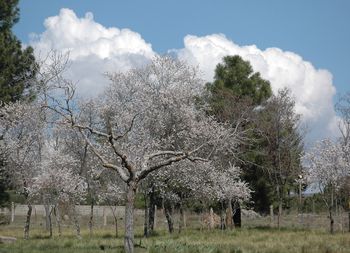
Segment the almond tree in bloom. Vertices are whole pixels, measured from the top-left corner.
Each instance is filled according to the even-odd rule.
[[[307,165],[305,169],[308,176],[308,182],[318,187],[318,189],[329,212],[330,228],[330,232],[334,233],[334,219],[333,217],[334,201],[344,180],[350,175],[350,168],[349,157],[346,156],[349,152],[348,147],[343,146],[328,139],[318,142],[312,150],[305,155],[305,161]]]
[[[222,221],[222,228],[232,225],[232,204],[237,203],[241,203],[249,201],[251,193],[247,183],[241,180],[241,171],[237,166],[220,167],[219,163],[215,163],[216,158],[212,158],[215,160],[209,163],[203,164],[190,163],[186,161],[179,162],[153,174],[148,179],[152,180],[151,186],[154,188],[153,190],[159,193],[164,203],[164,209],[168,224],[169,232],[173,232],[173,222],[172,213],[175,205],[179,207],[180,215],[179,232],[185,227],[185,221],[184,210],[186,203],[192,203],[199,200],[206,203],[220,202],[222,206],[222,211],[221,215]],[[224,217],[224,212],[227,206],[229,213],[226,223]]]
[[[232,218],[233,216],[232,205],[241,204],[244,202],[248,202],[251,196],[251,191],[247,183],[241,180],[241,170],[237,167],[232,165],[224,170],[219,170],[213,171],[210,175],[213,186],[214,192],[214,199],[220,202],[222,207],[221,218],[221,228],[232,227]],[[226,226],[225,223],[223,210],[226,205],[228,210],[226,220]]]
[[[71,129],[61,128],[60,127],[55,131],[56,137],[59,141],[59,145],[63,153],[68,154],[75,159],[76,163],[74,173],[82,177],[86,183],[87,189],[86,197],[87,201],[90,205],[89,230],[91,236],[93,232],[94,208],[95,204],[99,201],[98,196],[101,190],[100,178],[103,168],[100,164],[96,156],[92,152],[87,142],[81,137],[79,133]]]
[[[217,152],[223,152],[231,149],[232,144],[236,143],[239,133],[236,129],[232,129],[208,116],[195,102],[195,98],[201,95],[203,88],[195,70],[180,61],[167,57],[157,57],[145,67],[124,73],[114,73],[108,75],[111,82],[103,96],[87,103],[82,102],[78,103],[74,100],[74,85],[60,77],[57,81],[49,102],[45,105],[57,113],[61,117],[56,123],[68,125],[77,130],[88,143],[93,152],[99,159],[103,167],[116,171],[127,186],[126,195],[125,222],[125,235],[124,246],[126,252],[134,252],[134,240],[133,223],[135,194],[141,181],[152,172],[178,162],[185,160],[197,163],[206,163]],[[95,117],[91,120],[86,118],[85,108],[93,109]],[[86,137],[92,135],[91,139]]]
[[[42,118],[42,112],[39,106],[35,104],[28,104],[20,102],[6,104],[0,108],[0,134],[2,139],[0,148],[5,160],[5,172],[8,176],[14,188],[25,197],[28,207],[24,229],[24,238],[28,240],[29,236],[30,220],[32,211],[32,207],[28,189],[33,184],[33,179],[38,173],[36,169],[41,157],[41,153],[44,137],[43,130],[45,125]]]
[[[336,105],[336,109],[339,115],[338,127],[341,133],[340,142],[346,149],[344,152],[350,164],[350,147],[349,149],[350,143],[350,92],[347,92],[347,93],[340,97],[340,98]],[[345,209],[349,210],[348,211],[348,216],[350,221],[350,206],[348,203],[350,203],[350,176],[348,176],[346,180],[344,182],[342,187],[343,197],[345,205]],[[349,227],[348,229],[350,233],[350,222],[349,223]]]
[[[80,237],[80,228],[77,217],[75,206],[77,204],[85,198],[86,194],[86,184],[84,179],[76,173],[76,167],[78,166],[78,162],[69,155],[64,153],[55,145],[47,143],[45,144],[42,154],[42,158],[38,165],[38,175],[32,179],[32,184],[27,188],[30,198],[46,202],[51,208],[49,213],[50,227],[50,238],[52,234],[51,213],[55,211],[58,228],[58,234],[61,235],[60,214],[59,205],[64,203],[71,206],[74,223],[76,228],[77,236]]]

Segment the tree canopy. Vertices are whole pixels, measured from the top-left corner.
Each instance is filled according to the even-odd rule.
[[[216,96],[222,95],[222,93],[227,93],[235,96],[240,99],[246,98],[250,98],[254,105],[258,105],[270,97],[272,93],[269,81],[265,80],[261,77],[259,72],[254,72],[252,67],[249,62],[244,60],[239,56],[237,55],[233,56],[227,56],[223,58],[223,62],[218,64],[215,71],[214,81],[206,85],[213,95],[214,102],[218,103],[219,107],[221,98]]]
[[[0,101],[6,103],[15,101],[26,98],[30,98],[34,95],[30,90],[32,78],[35,76],[36,69],[35,58],[33,54],[33,49],[30,47],[22,48],[21,43],[12,32],[12,27],[19,21],[19,9],[17,6],[19,0],[0,1]]]

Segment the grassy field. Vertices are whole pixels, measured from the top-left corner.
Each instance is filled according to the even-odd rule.
[[[244,228],[240,229],[223,231],[217,230],[210,231],[206,230],[187,230],[181,233],[167,234],[166,231],[162,231],[157,235],[146,239],[141,236],[141,231],[137,231],[135,240],[137,245],[136,252],[165,253],[181,252],[186,253],[198,252],[199,253],[232,253],[236,252],[249,253],[275,253],[279,252],[284,253],[310,252],[321,253],[333,253],[350,252],[350,233],[339,233],[331,235],[323,231],[310,230],[286,229],[276,230],[278,229],[264,228]],[[22,230],[18,229],[8,229],[1,227],[0,234],[5,235],[17,236],[19,238],[17,242],[13,244],[4,244],[0,245],[0,253],[30,253],[39,252],[62,253],[74,252],[79,253],[88,252],[123,252],[122,246],[123,240],[122,236],[115,238],[111,231],[100,229],[96,231],[92,237],[88,236],[88,231],[84,230],[82,234],[82,239],[77,239],[72,232],[67,232],[60,238],[56,236],[50,239],[44,237],[42,231],[36,230],[32,231],[30,240],[26,240],[20,239],[22,235]]]
[[[350,233],[346,232],[348,220],[339,218],[336,224],[336,233],[331,236],[328,231],[328,222],[326,214],[304,216],[302,226],[300,222],[300,217],[294,214],[283,217],[282,229],[271,228],[270,217],[262,217],[251,219],[243,218],[244,228],[222,231],[217,229],[210,231],[199,224],[199,215],[187,215],[188,228],[180,234],[176,231],[172,236],[167,233],[165,218],[159,212],[157,226],[157,234],[147,239],[142,237],[143,216],[135,216],[136,237],[134,241],[137,245],[136,252],[165,253],[173,253],[177,252],[184,253],[231,253],[235,252],[248,253],[296,253],[300,252],[321,253],[341,253],[350,252]],[[94,234],[90,237],[87,227],[87,218],[82,217],[80,221],[82,229],[82,239],[76,239],[72,225],[68,220],[63,226],[63,236],[58,238],[56,226],[54,229],[54,237],[50,239],[47,237],[48,233],[44,229],[44,217],[33,217],[30,240],[23,240],[23,229],[24,217],[17,217],[16,222],[10,225],[0,226],[0,236],[13,236],[19,239],[14,244],[0,244],[0,253],[38,253],[42,252],[59,253],[123,252],[123,220],[120,219],[119,237],[115,239],[113,222],[109,221],[108,226],[102,226],[100,218],[96,218]],[[179,218],[175,215],[175,226]]]

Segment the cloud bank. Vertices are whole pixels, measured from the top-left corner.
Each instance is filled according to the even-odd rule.
[[[270,81],[274,94],[279,88],[288,87],[291,91],[296,100],[296,112],[301,114],[303,120],[309,127],[308,139],[312,140],[336,134],[336,117],[332,99],[336,91],[332,83],[332,76],[329,71],[315,68],[311,63],[304,60],[298,55],[292,52],[283,51],[278,48],[269,48],[265,50],[261,50],[254,45],[244,46],[237,45],[222,34],[214,34],[201,37],[187,35],[184,39],[184,48],[169,50],[172,54],[189,63],[199,67],[205,81],[212,81],[215,67],[225,55],[240,55],[244,60],[249,60],[254,70],[260,72],[262,77]],[[35,48],[36,54],[42,55],[53,49],[63,52],[70,52],[71,65],[67,75],[78,83],[79,93],[84,96],[89,96],[101,92],[107,83],[102,73],[116,71],[124,71],[130,68],[141,66],[151,59],[157,53],[153,51],[151,44],[146,42],[139,33],[127,29],[107,28],[94,21],[92,13],[87,13],[83,18],[78,18],[72,10],[62,9],[57,16],[47,18],[44,23],[45,31],[41,34],[32,36],[30,44]]]
[[[332,75],[329,71],[321,69],[317,69],[309,62],[302,59],[302,57],[292,52],[284,51],[278,48],[269,48],[265,50],[261,50],[254,45],[244,46],[240,46],[229,40],[222,34],[207,35],[209,36],[200,37],[189,35],[184,38],[184,49],[172,50],[177,54],[179,58],[199,67],[201,69],[206,80],[211,81],[213,78],[215,66],[227,55],[239,55],[244,59],[250,62],[254,70],[260,72],[262,77],[270,81],[274,94],[281,88],[287,87],[291,90],[296,102],[296,112],[302,115],[302,118],[312,132],[308,134],[311,139],[318,138],[321,136],[334,136],[337,131],[337,120],[332,100],[336,90],[332,83]]]
[[[98,93],[103,90],[107,82],[103,74],[107,72],[116,71],[124,71],[130,68],[142,65],[155,55],[150,44],[145,42],[142,38],[140,34],[127,29],[107,28],[94,21],[92,13],[86,13],[84,17],[78,18],[72,10],[68,9],[61,9],[59,15],[47,18],[44,23],[45,31],[40,35],[32,34],[30,43],[34,48],[37,55],[44,56],[53,49],[64,53],[69,52],[71,64],[67,72],[68,77],[78,82],[78,88],[80,95],[87,96]]]

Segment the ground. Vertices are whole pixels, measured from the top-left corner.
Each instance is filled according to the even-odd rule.
[[[347,230],[347,219],[341,227],[337,225],[337,231],[334,235],[330,235],[327,228],[327,216],[319,215],[317,221],[315,214],[312,219],[306,216],[301,221],[299,216],[291,215],[283,218],[284,224],[280,230],[270,223],[269,217],[262,217],[249,220],[245,220],[244,227],[240,229],[226,230],[222,231],[218,229],[210,230],[203,226],[196,226],[194,222],[198,221],[198,216],[188,216],[188,228],[179,234],[177,230],[171,235],[167,233],[163,217],[159,216],[158,221],[157,233],[149,238],[143,238],[142,233],[142,227],[143,221],[142,217],[136,217],[136,236],[135,240],[137,253],[147,252],[152,253],[221,253],[231,253],[235,252],[246,253],[307,253],[341,253],[350,252],[350,234]],[[14,224],[0,226],[0,235],[7,236],[14,236],[18,238],[17,243],[0,245],[0,253],[38,253],[42,252],[61,253],[123,252],[123,231],[119,227],[119,236],[115,239],[115,230],[111,221],[106,227],[96,222],[92,237],[87,228],[87,220],[81,220],[82,234],[82,239],[76,239],[73,228],[68,222],[63,227],[63,237],[58,237],[56,228],[54,226],[54,237],[49,239],[44,227],[43,219],[34,219],[29,241],[23,240],[23,230],[22,225],[23,219],[18,219]],[[310,220],[319,226],[313,226],[309,225]],[[122,227],[122,219],[120,219],[120,227]],[[298,223],[303,220],[303,226]]]

